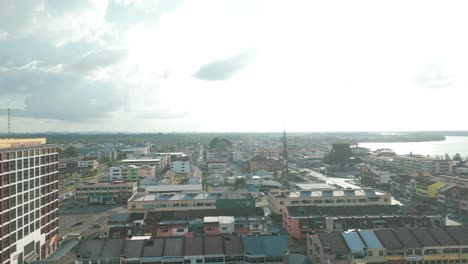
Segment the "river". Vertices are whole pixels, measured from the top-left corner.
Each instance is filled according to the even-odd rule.
[[[442,141],[424,142],[402,142],[380,143],[359,143],[359,146],[367,148],[374,150],[381,148],[389,148],[398,154],[409,154],[409,153],[434,156],[442,156],[446,153],[452,157],[458,152],[463,158],[468,156],[468,137],[464,136],[447,136],[446,140]]]

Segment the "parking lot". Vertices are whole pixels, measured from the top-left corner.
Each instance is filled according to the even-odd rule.
[[[84,237],[95,237],[100,235],[110,217],[113,212],[126,212],[126,207],[123,205],[87,205],[82,207],[75,205],[71,202],[64,202],[60,208],[60,224],[59,235],[62,236],[69,233],[79,233]]]

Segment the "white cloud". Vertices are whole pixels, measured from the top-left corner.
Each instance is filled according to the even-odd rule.
[[[279,131],[285,119],[290,131],[459,129],[463,128],[455,115],[447,115],[447,111],[462,112],[468,85],[468,38],[466,34],[468,18],[464,13],[468,6],[464,1],[257,1],[190,1],[182,2],[130,0],[65,2],[41,0],[28,5],[29,1],[7,1],[0,13],[0,59],[2,40],[31,38],[63,49],[60,54],[73,46],[89,44],[76,53],[69,51],[70,57],[60,55],[50,63],[44,57],[17,55],[24,62],[13,64],[52,74],[66,72],[81,81],[99,80],[121,97],[121,107],[112,107],[107,120],[97,123],[92,121],[76,123],[62,121],[63,126],[78,130],[205,131]],[[208,63],[232,57],[247,50],[256,50],[256,58],[225,80],[202,81],[192,77],[199,68]],[[0,101],[13,105],[24,105],[24,94],[16,93],[15,98]],[[45,124],[38,124],[38,130],[49,130]],[[49,120],[47,124],[57,128],[57,123]],[[99,104],[99,100],[90,100],[90,105]],[[138,123],[138,127],[129,127],[129,123]]]

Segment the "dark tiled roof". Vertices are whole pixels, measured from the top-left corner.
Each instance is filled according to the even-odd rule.
[[[204,240],[204,245],[205,253],[206,255],[217,254],[223,254],[223,244],[222,237],[218,236],[206,236]]]
[[[421,246],[417,239],[415,238],[411,232],[409,232],[409,229],[405,228],[397,228],[392,230],[396,236],[405,248],[416,248]]]
[[[415,237],[422,245],[423,246],[428,247],[435,246],[439,246],[439,244],[437,240],[433,237],[431,233],[428,232],[426,228],[413,228],[412,227],[411,232]]]
[[[167,238],[166,241],[164,251],[164,256],[181,256],[183,252],[183,238]]]
[[[326,248],[331,249],[334,253],[339,254],[347,254],[350,252],[348,247],[341,234],[342,233],[318,233],[318,236],[322,245],[324,249]]]
[[[185,256],[194,256],[203,255],[203,245],[204,245],[203,241],[203,237],[194,237],[192,238],[185,238],[185,242],[184,253]]]
[[[441,245],[448,246],[453,246],[458,245],[457,241],[452,238],[447,232],[444,228],[434,227],[430,228],[427,228],[427,229],[432,235]]]
[[[374,231],[377,236],[385,248],[392,250],[397,250],[402,248],[402,245],[391,229],[378,229]]]

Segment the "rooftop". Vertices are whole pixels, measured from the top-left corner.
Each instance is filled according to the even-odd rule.
[[[351,190],[345,189],[339,190],[332,190],[310,191],[286,191],[281,193],[282,198],[291,198],[314,197],[348,197],[352,196],[356,197],[379,196],[388,196],[389,194],[373,189],[355,189]]]
[[[185,256],[216,255],[241,255],[246,254],[272,257],[279,256],[283,256],[288,247],[288,242],[287,237],[283,236],[230,236],[208,236],[188,238],[182,237],[177,237],[150,239],[135,240],[115,239],[82,240],[76,252],[77,259],[105,259],[119,258],[123,256],[130,258],[176,257]]]
[[[229,199],[250,199],[254,197],[249,193],[219,193],[197,192],[191,193],[157,193],[153,194],[143,193],[138,193],[133,196],[129,199],[129,202],[140,202],[163,201],[179,201],[202,200],[206,200]]]

